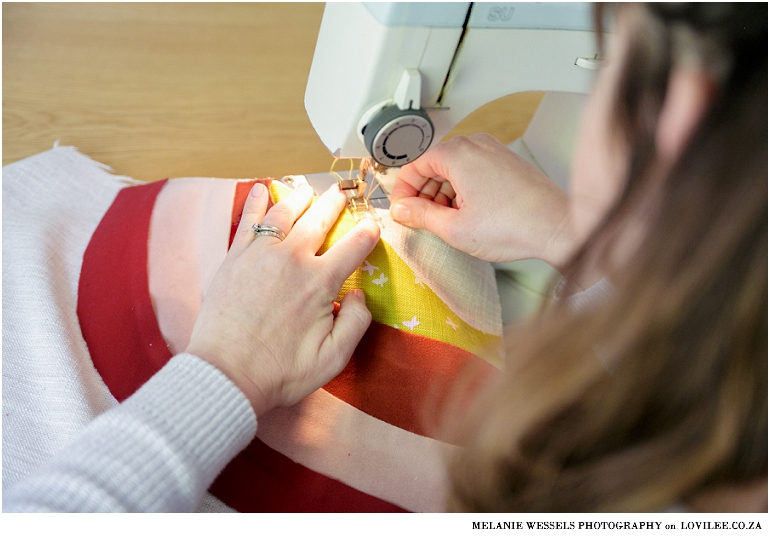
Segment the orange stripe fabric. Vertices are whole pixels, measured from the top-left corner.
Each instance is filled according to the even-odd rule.
[[[437,439],[429,414],[437,415],[449,400],[450,391],[465,371],[472,371],[484,378],[500,373],[497,369],[484,360],[467,351],[440,341],[403,331],[376,322],[372,322],[345,369],[324,387],[326,391],[362,411],[385,422],[417,434]]]

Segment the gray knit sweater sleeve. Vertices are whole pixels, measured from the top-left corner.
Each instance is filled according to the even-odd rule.
[[[256,417],[246,397],[224,374],[210,364],[190,354],[179,354],[133,395],[117,407],[102,414],[88,425],[79,436],[52,460],[6,493],[3,498],[3,511],[80,511],[84,512],[125,511],[193,511],[212,482],[229,461],[251,441],[256,432]]]

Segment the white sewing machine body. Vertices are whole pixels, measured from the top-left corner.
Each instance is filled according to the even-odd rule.
[[[567,191],[574,140],[585,97],[600,66],[591,3],[469,3],[328,3],[325,9],[305,94],[305,107],[314,129],[331,154],[339,158],[373,158],[386,167],[396,168],[420,156],[474,110],[507,94],[534,91],[547,92],[523,137],[508,145]],[[540,261],[530,260],[496,266],[505,322],[524,316],[536,307],[554,271]],[[307,179],[319,192],[336,180],[332,174],[307,175]],[[387,194],[397,169],[380,177]],[[398,151],[382,151],[381,146],[399,136]],[[373,125],[383,130],[378,140],[365,130]],[[386,195],[375,203],[380,209],[389,206]],[[391,114],[406,114],[406,119],[393,118]],[[378,123],[375,116],[391,113]]]
[[[341,158],[369,158],[376,150],[375,146],[367,147],[362,130],[377,112],[394,105],[401,109],[423,110],[432,122],[433,131],[428,142],[420,141],[420,154],[443,137],[467,115],[487,103],[509,94],[528,91],[548,91],[533,122],[533,135],[524,135],[523,147],[511,147],[537,163],[549,175],[567,173],[572,143],[557,132],[558,138],[538,139],[545,129],[534,126],[538,120],[557,121],[561,115],[573,129],[584,94],[590,90],[598,65],[591,4],[581,3],[328,3],[325,9],[305,96],[305,106],[312,125],[331,154]],[[384,161],[374,157],[384,165],[397,167],[405,163],[383,157]],[[563,177],[551,177],[563,185]],[[558,160],[553,166],[547,161]]]

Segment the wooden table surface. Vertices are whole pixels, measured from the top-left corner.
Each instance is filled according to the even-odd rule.
[[[244,178],[327,172],[333,160],[315,133],[304,111],[304,91],[324,6],[320,3],[169,3],[165,4],[145,3],[3,3],[3,165],[51,148],[54,142],[78,147],[80,151],[112,167],[117,173],[143,180],[188,176]],[[542,96],[539,92],[506,97],[477,110],[447,136],[485,131],[508,143],[522,134]]]

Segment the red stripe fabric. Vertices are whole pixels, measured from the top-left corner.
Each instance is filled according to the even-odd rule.
[[[166,180],[121,190],[95,231],[85,251],[79,281],[77,311],[82,333],[95,366],[110,391],[121,403],[167,363],[172,356],[162,336],[149,295],[147,263],[147,246],[151,214],[156,199]]]

